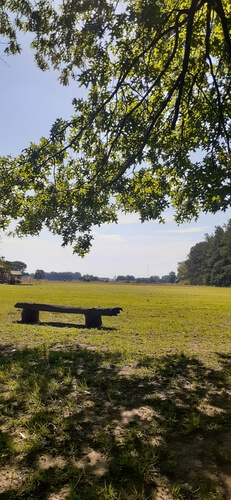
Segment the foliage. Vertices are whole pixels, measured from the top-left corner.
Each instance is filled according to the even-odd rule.
[[[35,272],[34,277],[37,280],[41,280],[45,278],[45,274],[44,270],[37,269]]]
[[[161,280],[159,280],[163,283],[173,283],[171,284],[175,283],[176,279],[176,275],[174,271],[171,271],[168,275],[162,276]]]
[[[184,261],[178,263],[177,272],[177,282],[182,282],[186,283],[187,281],[187,275],[188,277],[186,262]]]
[[[9,279],[9,269],[7,265],[6,264],[4,257],[1,257],[0,260],[0,283],[7,283]]]
[[[46,280],[53,281],[65,281],[80,280],[81,278],[81,273],[77,272],[74,273],[69,271],[63,272],[58,272],[52,271],[50,272],[43,272],[45,273],[44,277]],[[35,277],[35,274],[33,274],[29,275],[33,278]]]
[[[227,224],[223,227],[217,226],[213,235],[205,235],[205,241],[198,243],[191,248],[187,260],[178,264],[178,281],[183,281],[187,280],[190,284],[197,285],[231,286],[231,220],[229,220]]]
[[[135,281],[135,277],[132,275],[125,275],[127,276],[122,275],[118,275],[116,278],[116,281]]]
[[[98,281],[101,279],[97,276],[86,274],[87,275],[83,275],[81,278],[82,281],[89,282],[94,281]]]
[[[18,261],[7,261],[6,259],[5,263],[8,268],[15,271],[22,271],[23,275],[24,274],[27,267],[27,266],[24,262]]]
[[[0,4],[1,33],[8,43],[5,52],[13,54],[20,51],[17,41],[17,30],[33,33],[32,47],[37,65],[43,70],[52,67],[60,71],[60,82],[66,86],[72,77],[82,86],[84,97],[73,98],[73,116],[68,122],[58,117],[53,125],[48,138],[42,138],[39,144],[32,144],[16,159],[10,157],[2,158],[0,164],[1,213],[0,226],[6,229],[10,219],[17,219],[16,231],[19,235],[38,234],[44,224],[51,232],[62,235],[63,245],[72,244],[75,252],[84,255],[91,246],[92,226],[117,221],[118,210],[139,213],[141,221],[156,219],[162,221],[165,208],[172,204],[175,210],[175,217],[178,222],[197,217],[200,210],[215,212],[230,206],[230,155],[231,105],[230,94],[231,42],[230,38],[231,8],[229,0],[132,0],[116,2],[84,0],[80,3],[67,0],[59,5],[49,0],[34,2],[22,0],[6,1]]]
[[[151,283],[155,284],[160,283],[175,283],[176,279],[176,275],[174,271],[172,271],[167,275],[165,275],[160,278],[159,276],[155,275],[156,276],[146,277],[139,277],[135,278],[133,275],[129,275],[123,276],[125,275],[119,275],[117,276],[115,281],[118,282],[122,282],[126,281],[126,282],[147,283]]]
[[[24,262],[18,261],[6,261],[4,257],[0,257],[0,283],[14,283],[16,278],[11,275],[11,271],[21,271],[24,276],[28,275],[25,271],[27,266]]]

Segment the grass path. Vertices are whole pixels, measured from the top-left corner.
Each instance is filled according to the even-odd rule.
[[[95,500],[145,500],[149,499],[164,500],[180,499],[191,500],[229,500],[231,496],[231,308],[231,290],[194,287],[104,284],[42,283],[31,286],[0,286],[1,311],[0,378],[0,499]],[[102,330],[89,330],[84,327],[84,317],[73,315],[42,313],[38,325],[24,325],[19,322],[21,311],[14,309],[15,302],[24,300],[81,306],[123,307],[123,312],[117,317],[104,317]]]

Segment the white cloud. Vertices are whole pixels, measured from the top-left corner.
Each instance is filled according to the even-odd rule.
[[[203,232],[207,230],[208,230],[209,226],[202,226],[198,227],[194,226],[196,227],[188,227],[180,229],[181,228],[162,230],[163,233],[168,234],[181,234],[192,233]]]
[[[102,240],[114,242],[120,242],[122,241],[122,237],[118,234],[101,234],[95,231],[93,231],[93,235],[95,240],[100,239],[98,240]]]

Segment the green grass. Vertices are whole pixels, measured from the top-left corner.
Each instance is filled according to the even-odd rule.
[[[231,323],[231,289],[196,287],[104,284],[42,283],[31,286],[0,286],[1,309],[0,314],[1,333],[0,352],[0,499],[95,500],[118,499],[122,500],[149,499],[218,500],[231,498],[231,358],[230,345]],[[81,306],[123,307],[123,312],[117,317],[103,317],[103,329],[85,329],[83,316],[40,312],[40,324],[28,325],[20,323],[20,311],[14,308],[15,302],[23,300]]]

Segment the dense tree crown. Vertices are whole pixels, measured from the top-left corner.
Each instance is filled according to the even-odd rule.
[[[118,210],[139,213],[141,221],[156,219],[162,220],[165,208],[172,204],[178,223],[196,217],[201,210],[215,212],[220,209],[225,210],[231,203],[230,175],[231,171],[230,119],[231,113],[231,0],[128,0],[124,1],[92,0],[65,0],[59,3],[46,0],[32,2],[25,0],[7,0],[0,3],[0,32],[7,43],[6,53],[21,52],[17,40],[17,31],[31,32],[33,36],[32,47],[37,65],[43,70],[52,67],[60,70],[60,82],[65,85],[74,78],[83,89],[85,97],[76,96],[73,100],[73,115],[68,122],[59,117],[51,128],[49,137],[41,139],[39,144],[32,143],[17,159],[9,157],[0,159],[1,216],[0,227],[6,228],[10,219],[17,219],[17,234],[38,234],[45,224],[53,233],[62,235],[63,245],[72,244],[76,252],[82,255],[90,248],[92,226],[117,220]]]
[[[24,262],[18,261],[12,261],[4,260],[5,265],[10,269],[16,271],[22,271],[23,275],[26,271],[27,266]]]
[[[45,277],[45,271],[43,270],[38,269],[35,271],[34,278],[37,280],[43,280]]]
[[[231,286],[231,219],[224,227],[217,226],[213,235],[205,235],[205,240],[192,247],[189,253],[187,260],[178,264],[178,281],[186,281],[190,284],[197,285]]]

